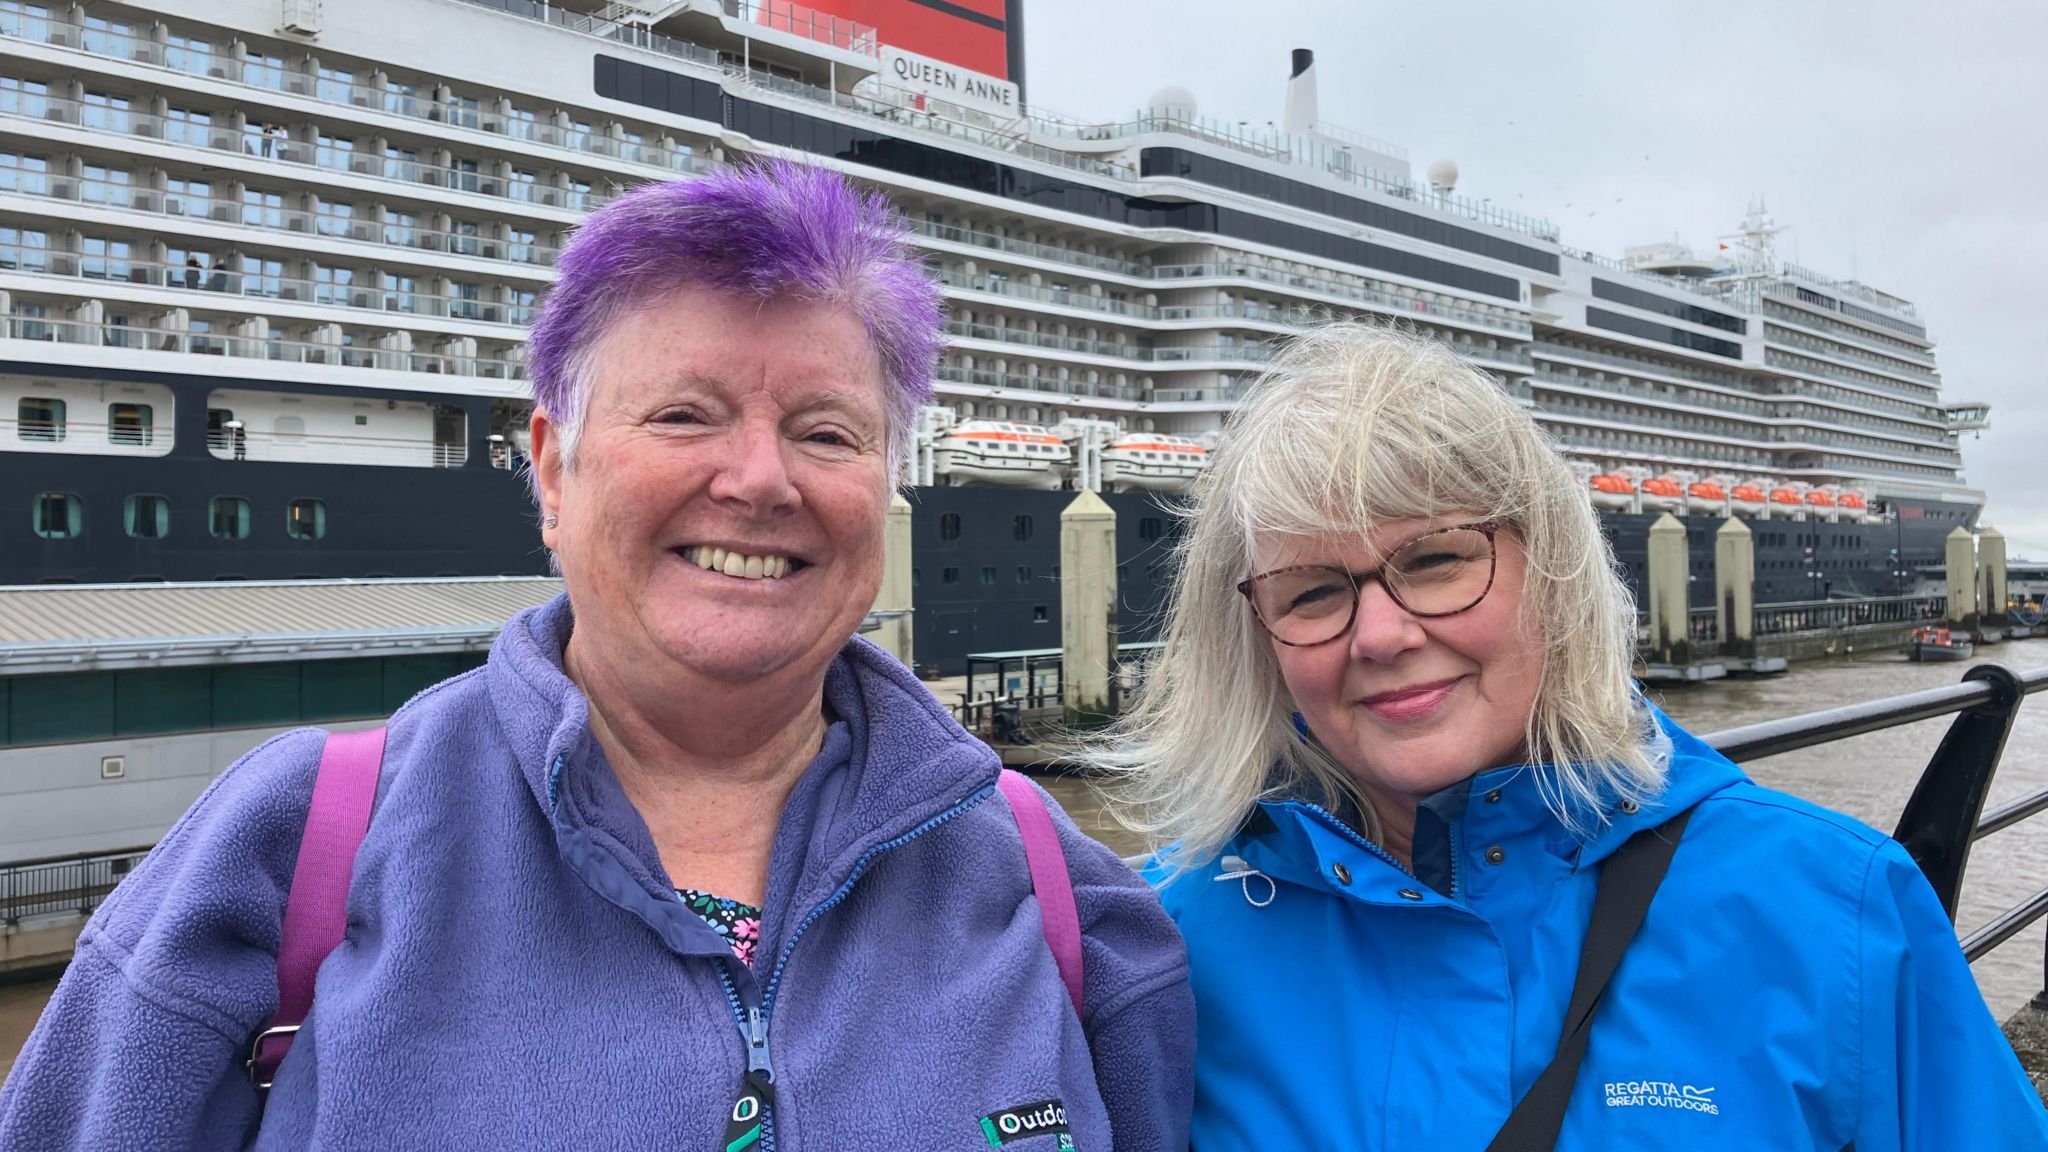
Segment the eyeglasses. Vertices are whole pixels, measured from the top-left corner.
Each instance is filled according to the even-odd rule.
[[[1376,570],[1358,573],[1331,566],[1301,565],[1272,570],[1244,581],[1236,587],[1249,601],[1256,619],[1277,642],[1296,647],[1319,645],[1348,632],[1354,623],[1363,586],[1377,580],[1396,604],[1415,617],[1443,617],[1466,611],[1480,603],[1490,590],[1496,568],[1494,540],[1499,524],[1491,521],[1436,529],[1418,536],[1397,550]]]

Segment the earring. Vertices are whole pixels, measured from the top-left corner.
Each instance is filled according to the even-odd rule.
[[[557,528],[558,522],[558,516],[554,514],[548,514],[544,516],[542,524],[544,528],[549,529]]]

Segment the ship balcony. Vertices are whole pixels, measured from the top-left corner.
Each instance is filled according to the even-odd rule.
[[[376,337],[383,346],[363,347],[329,341],[288,338],[274,332],[258,336],[189,328],[157,328],[118,323],[13,314],[0,318],[0,349],[8,359],[72,365],[89,362],[95,366],[152,371],[220,371],[183,360],[173,370],[171,357],[208,356],[232,360],[469,378],[501,382],[498,388],[458,388],[451,383],[448,390],[524,396],[525,369],[517,355],[411,349],[407,332],[385,332]],[[87,348],[108,350],[116,355],[87,360],[79,354]]]
[[[186,220],[279,232],[277,243],[298,244],[309,238],[515,265],[520,267],[487,269],[493,274],[529,276],[541,281],[560,253],[556,246],[529,240],[441,230],[402,220],[306,211],[176,191],[161,191],[119,182],[54,175],[42,170],[20,167],[0,152],[0,204],[10,196],[28,197],[110,211],[131,211]],[[389,260],[393,253],[366,249],[359,253],[369,259]],[[72,225],[82,222],[80,215],[65,210],[61,218]],[[25,211],[36,212],[41,205],[24,205]]]
[[[1764,318],[1773,323],[1797,325],[1815,334],[1842,341],[1876,354],[1894,357],[1931,369],[1936,368],[1936,357],[1931,351],[1903,343],[1892,344],[1888,338],[1834,319],[1789,306],[1778,297],[1767,292],[1762,301]]]
[[[979,396],[999,396],[1013,394],[1067,398],[1080,405],[1092,400],[1115,402],[1113,406],[1127,408],[1166,404],[1211,406],[1221,410],[1236,406],[1244,397],[1245,386],[1177,388],[1146,388],[1045,375],[1030,375],[941,363],[935,374],[943,392]]]
[[[1765,323],[1765,338],[1767,343],[1798,349],[1808,354],[1845,362],[1844,366],[1863,369],[1939,388],[1942,383],[1938,375],[1894,357],[1870,352],[1835,341],[1788,330],[1771,323]]]
[[[1875,374],[1833,365],[1807,356],[1782,352],[1769,346],[1765,350],[1765,364],[1775,371],[1815,378],[1873,392],[1879,392],[1931,406],[1938,402],[1938,392],[1936,386],[1922,386],[1889,380]]]
[[[331,68],[308,71],[214,51],[190,41],[80,24],[58,18],[0,11],[0,37],[66,48],[107,59],[159,67],[194,78],[252,88],[317,101],[359,113],[381,113],[430,123],[433,136],[476,134],[470,138],[489,146],[509,139],[677,173],[696,171],[703,163],[691,150],[638,138],[621,127],[615,134],[566,126],[492,107],[476,96],[441,101],[419,95],[418,87],[439,84],[439,78],[422,78],[418,86],[392,81],[380,86],[357,83],[352,75]],[[714,71],[720,67],[716,52],[701,48],[698,63]]]
[[[910,220],[909,224],[913,232],[925,238],[959,246],[996,251],[1026,258],[1072,266],[1133,279],[1149,278],[1152,271],[1149,265],[1115,256],[1088,252],[1073,248],[999,235],[975,229],[923,220]]]
[[[1743,378],[1736,373],[1623,355],[1560,344],[1554,341],[1538,340],[1530,346],[1537,359],[1571,361],[1621,368],[1633,374],[1739,390],[1744,388]]]
[[[1988,416],[1990,407],[1987,403],[1957,401],[1943,405],[1944,424],[1952,431],[1979,430],[1988,427]]]
[[[1248,278],[1330,298],[1395,318],[1411,319],[1420,316],[1451,325],[1469,327],[1528,339],[1534,331],[1529,321],[1506,310],[1490,311],[1478,306],[1468,306],[1432,292],[1385,292],[1343,283],[1335,277],[1316,278],[1236,265],[1186,265],[1155,268],[1157,279],[1187,278],[1213,279],[1225,285]],[[1273,307],[1243,300],[1225,304],[1161,306],[1162,319],[1230,318],[1298,326],[1314,322],[1323,311],[1313,306]]]
[[[236,268],[205,268],[133,258],[116,252],[74,253],[0,243],[0,272],[68,283],[61,289],[39,283],[36,287],[92,298],[104,296],[109,288],[150,288],[171,290],[165,294],[144,294],[143,298],[167,307],[193,306],[225,309],[252,314],[285,310],[317,321],[319,308],[334,308],[513,328],[515,332],[490,334],[503,338],[522,338],[539,310],[535,304],[514,304],[463,294],[481,290],[481,285],[452,282],[451,290],[438,294],[396,285],[413,283],[413,277],[399,278],[391,288],[359,285],[343,280],[294,278],[275,270],[281,262],[247,257]],[[352,269],[328,269],[331,275],[352,275]]]
[[[1818,413],[1808,410],[1816,406],[1785,400],[1741,397],[1715,392],[1673,389],[1590,376],[1562,374],[1545,368],[1533,374],[1538,390],[1558,390],[1577,393],[1614,395],[1654,407],[1682,412],[1706,409],[1753,419],[1760,424],[1783,427],[1850,428],[1867,431],[1876,437],[1953,450],[1953,440],[1941,430],[1837,408],[1827,408]]]

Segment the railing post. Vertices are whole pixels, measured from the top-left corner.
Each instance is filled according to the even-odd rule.
[[[2020,678],[2001,665],[1985,664],[1971,668],[1962,679],[1985,682],[1994,690],[1992,699],[1958,714],[1921,776],[1893,834],[1915,860],[1934,889],[1952,922],[1955,918],[1960,890],[1982,807],[2025,690]]]

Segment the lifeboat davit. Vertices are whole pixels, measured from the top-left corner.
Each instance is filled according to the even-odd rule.
[[[1591,501],[1595,508],[1609,510],[1628,510],[1634,508],[1636,496],[1635,482],[1629,477],[1618,473],[1611,472],[1592,475],[1588,481]]]
[[[966,420],[954,426],[933,443],[933,470],[939,484],[955,487],[975,483],[1056,491],[1062,484],[1071,461],[1071,451],[1065,442],[1043,426],[991,420]]]
[[[1721,513],[1727,510],[1729,503],[1729,493],[1724,485],[1726,481],[1724,477],[1711,477],[1688,484],[1686,490],[1686,504],[1689,510],[1699,513]]]
[[[1647,512],[1656,511],[1683,512],[1686,504],[1684,488],[1678,479],[1668,474],[1643,481],[1640,487],[1642,509]]]
[[[1154,433],[1126,433],[1117,437],[1102,452],[1102,482],[1108,490],[1118,492],[1133,491],[1184,492],[1208,465],[1208,449],[1193,439]]]
[[[1745,482],[1733,486],[1729,493],[1731,509],[1739,515],[1756,515],[1765,511],[1768,502],[1765,486],[1754,482]]]

